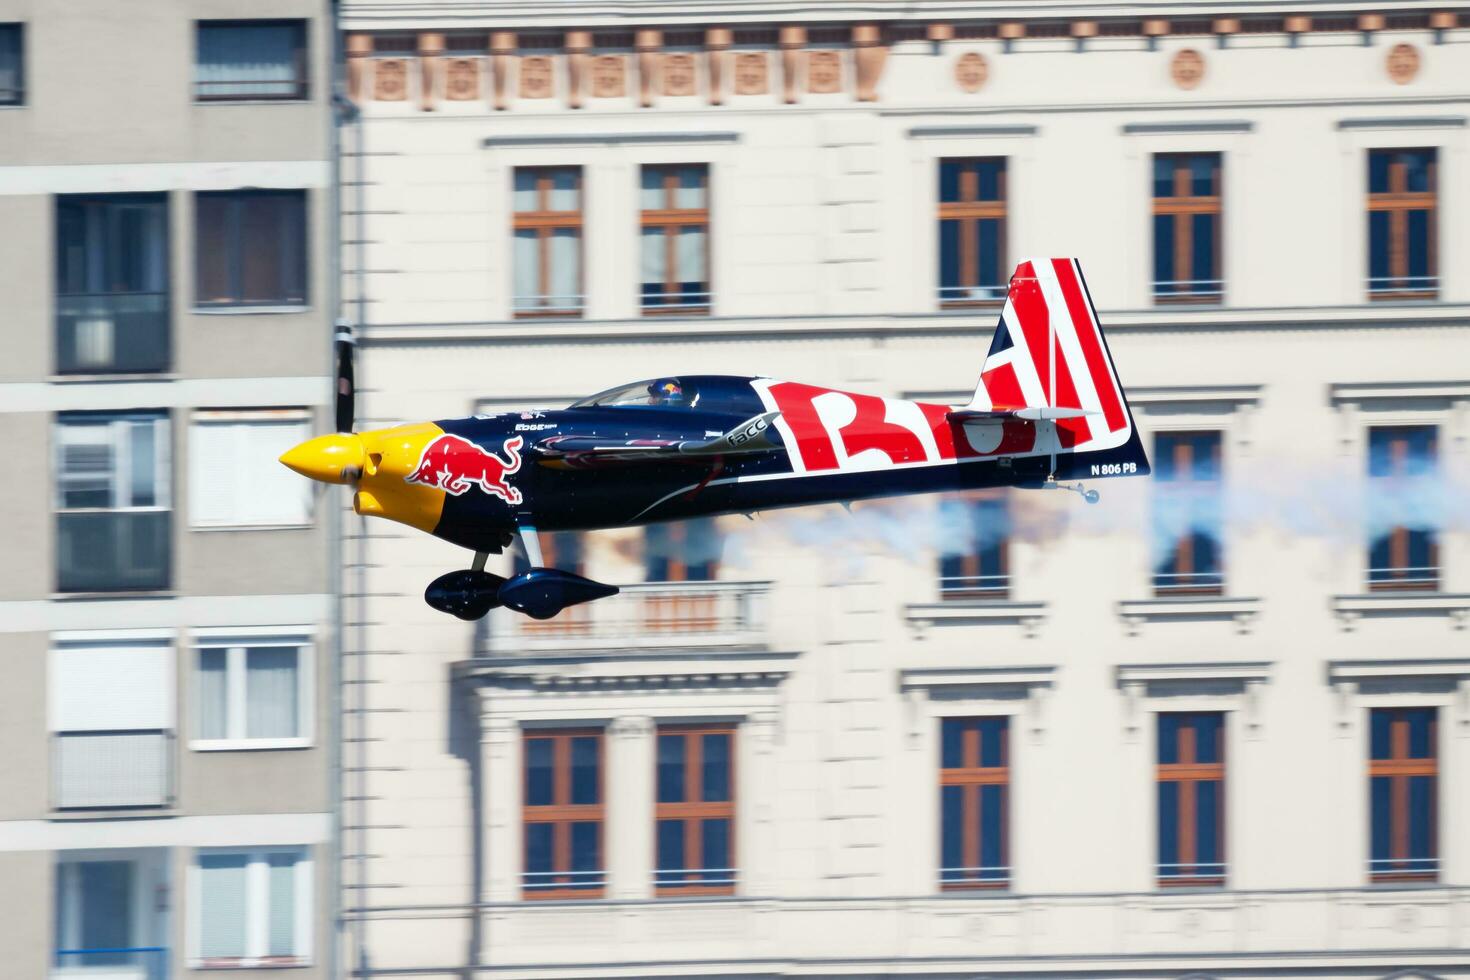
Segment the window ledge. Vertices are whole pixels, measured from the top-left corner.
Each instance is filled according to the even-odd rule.
[[[1408,592],[1383,592],[1332,596],[1331,607],[1343,631],[1352,631],[1362,617],[1386,616],[1447,616],[1457,631],[1470,626],[1470,594],[1456,594],[1433,592],[1412,593]]]
[[[1146,622],[1178,622],[1233,621],[1237,632],[1243,635],[1251,632],[1261,612],[1262,600],[1256,597],[1183,596],[1179,597],[1160,597],[1142,600],[1126,600],[1118,602],[1118,613],[1129,636],[1138,636]]]
[[[1428,678],[1470,679],[1470,658],[1437,659],[1421,658],[1400,660],[1335,660],[1328,663],[1329,680],[1333,684],[1381,680],[1385,679]]]
[[[1268,661],[1250,662],[1170,663],[1125,665],[1119,665],[1116,670],[1119,685],[1162,683],[1181,681],[1192,682],[1230,682],[1241,685],[1263,682],[1269,679],[1272,663]]]
[[[258,305],[224,306],[196,306],[190,308],[190,312],[197,315],[215,316],[246,315],[270,315],[306,313],[312,310],[311,305],[299,305],[283,304],[277,305],[263,304]]]
[[[296,523],[229,524],[196,524],[189,527],[190,532],[220,532],[259,531],[304,530],[316,526],[311,522]]]
[[[222,739],[189,741],[189,750],[203,752],[229,752],[295,750],[313,748],[312,740],[302,738],[286,739]]]
[[[58,602],[75,601],[123,600],[152,599],[165,600],[179,598],[179,593],[173,589],[157,590],[126,590],[121,589],[114,591],[88,592],[52,592],[49,600]]]
[[[311,967],[314,961],[306,957],[263,957],[261,958],[244,958],[229,960],[220,959],[216,960],[194,958],[189,961],[189,968],[197,970],[283,969]]]
[[[900,685],[905,690],[921,689],[930,691],[942,689],[987,687],[1026,688],[1054,685],[1057,668],[1051,665],[1029,666],[927,668],[904,669],[900,671]]]
[[[1026,602],[1005,600],[993,601],[973,601],[947,600],[933,603],[908,604],[904,610],[904,618],[919,639],[924,639],[927,630],[937,626],[995,624],[1019,625],[1027,637],[1035,637],[1047,615],[1047,603],[1038,601]]]
[[[46,818],[52,822],[94,822],[114,820],[132,820],[183,817],[183,812],[175,801],[169,804],[153,806],[148,805],[53,809]]]
[[[88,385],[100,383],[129,383],[174,382],[182,379],[182,375],[172,372],[138,372],[53,374],[48,377],[48,383],[59,385]]]

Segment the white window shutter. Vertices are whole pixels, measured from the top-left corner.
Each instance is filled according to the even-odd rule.
[[[162,642],[102,645],[70,645],[53,649],[50,662],[49,693],[50,730],[54,731],[156,730],[173,728],[173,652],[171,646]]]
[[[237,496],[240,489],[233,466],[238,455],[236,447],[236,429],[233,423],[195,420],[191,428],[189,463],[190,511],[191,523],[200,526],[236,524]]]
[[[309,437],[309,421],[301,411],[263,410],[255,412],[201,413],[194,419],[190,461],[191,521],[195,526],[297,525],[309,522],[312,484],[277,463],[283,452]]]

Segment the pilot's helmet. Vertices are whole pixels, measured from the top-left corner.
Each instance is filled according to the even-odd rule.
[[[682,403],[683,397],[682,387],[676,379],[659,379],[649,384],[647,388],[649,395],[649,403],[655,405],[672,405]]]

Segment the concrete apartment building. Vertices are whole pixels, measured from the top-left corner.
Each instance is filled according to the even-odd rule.
[[[88,0],[2,0],[0,19],[0,433],[12,464],[6,488],[6,561],[0,573],[0,646],[7,672],[0,707],[0,873],[7,885],[0,923],[0,975],[16,978],[151,980],[189,976],[206,967],[294,966],[291,976],[328,976],[331,843],[329,712],[336,565],[328,509],[272,461],[284,446],[329,423],[332,269],[329,6],[317,0],[92,2]]]
[[[543,537],[556,563],[626,590],[544,624],[494,615],[473,629],[423,605],[422,587],[471,556],[399,525],[368,521],[347,582],[357,732],[346,816],[348,961],[381,976],[506,978],[696,976],[1470,976],[1470,537],[1465,520],[1470,356],[1470,11],[1462,4],[1097,4],[807,3],[466,4],[348,0],[342,6],[349,82],[364,119],[345,140],[349,300],[362,299],[362,426],[551,405],[640,378],[710,373],[766,375],[879,394],[969,400],[1013,262],[1031,255],[1079,256],[1156,468],[1152,480],[1097,481],[1101,504],[1039,491],[767,514],[671,528]]]

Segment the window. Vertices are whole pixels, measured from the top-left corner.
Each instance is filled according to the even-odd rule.
[[[300,306],[307,302],[306,195],[304,191],[242,191],[204,192],[196,194],[196,305],[200,307],[237,306]]]
[[[946,600],[1007,599],[1009,590],[1009,527],[1008,498],[1002,493],[983,492],[975,497],[945,499],[940,504],[940,598]]]
[[[1437,763],[1437,711],[1433,708],[1383,708],[1370,711],[1370,759],[1369,766],[1371,829],[1370,878],[1376,882],[1436,880],[1439,868],[1437,845],[1438,768]]]
[[[584,305],[582,263],[582,175],[580,167],[516,168],[514,172],[514,284],[513,311],[515,316],[580,316]]]
[[[1225,714],[1220,712],[1196,713],[1159,713],[1157,717],[1158,847],[1158,879],[1161,887],[1222,886],[1225,880],[1224,740]]]
[[[167,196],[163,194],[122,194],[92,196],[70,195],[57,197],[57,373],[143,372],[167,370],[169,363],[169,265]]]
[[[66,643],[51,650],[48,680],[48,713],[52,742],[52,795],[55,808],[70,809],[167,806],[172,802],[173,652],[167,640]]]
[[[199,101],[234,100],[299,100],[307,98],[308,82],[304,21],[202,21],[197,24],[197,57],[195,79],[195,98]]]
[[[0,25],[0,105],[23,105],[25,100],[23,48],[23,25],[14,23]]]
[[[168,588],[170,580],[170,463],[168,418],[162,413],[133,413],[117,415],[69,413],[59,417],[56,433],[57,454],[58,588],[62,592]]]
[[[1153,196],[1154,294],[1156,302],[1219,302],[1223,295],[1221,248],[1222,222],[1221,154],[1217,153],[1154,155]]]
[[[1370,299],[1433,299],[1438,295],[1437,252],[1437,152],[1434,148],[1414,149],[1377,149],[1368,151],[1368,293]]]
[[[1223,498],[1221,468],[1222,437],[1219,431],[1160,433],[1156,436],[1154,463],[1155,498],[1153,512],[1155,545],[1154,586],[1156,594],[1220,594],[1223,588],[1221,554]]]
[[[730,725],[659,725],[657,739],[656,869],[655,882],[658,895],[731,895],[736,882],[734,854],[734,727]]]
[[[165,977],[166,917],[155,899],[158,889],[168,887],[168,850],[163,848],[131,848],[108,851],[60,851],[55,864],[54,975],[159,978]]]
[[[1006,230],[1007,166],[1005,157],[949,159],[939,160],[939,297],[942,308],[1000,303],[1005,297],[1009,278],[1006,255]]]
[[[1406,590],[1433,590],[1439,588],[1439,551],[1433,502],[1443,493],[1436,475],[1437,428],[1425,426],[1374,427],[1369,430],[1369,559],[1368,582],[1371,591]]]
[[[703,164],[643,166],[641,172],[641,303],[644,314],[671,313],[709,313],[711,301],[709,266],[709,168]]]
[[[309,645],[303,637],[265,637],[204,639],[199,642],[197,657],[197,702],[193,749],[303,747],[311,742]]]
[[[651,583],[669,583],[668,587],[646,591],[643,598],[646,629],[659,632],[710,632],[716,630],[721,623],[718,597],[711,591],[694,585],[680,584],[712,581],[717,577],[722,541],[713,518],[698,518],[691,520],[646,526],[644,543],[645,581]]]
[[[942,891],[1006,887],[1010,885],[1009,846],[1009,717],[951,718],[941,720],[940,827],[940,884]]]
[[[526,731],[524,738],[524,839],[523,898],[601,898],[605,884],[603,777],[603,735],[600,730],[575,729],[562,731]]]
[[[312,918],[311,886],[312,865],[305,847],[274,847],[246,850],[198,850],[190,890],[193,897],[194,967],[305,966],[310,958]]]
[[[191,523],[197,527],[306,525],[310,520],[312,486],[281,467],[260,466],[260,460],[273,459],[310,436],[310,414],[301,410],[252,410],[248,411],[199,411],[191,419],[189,466],[189,507]]]

